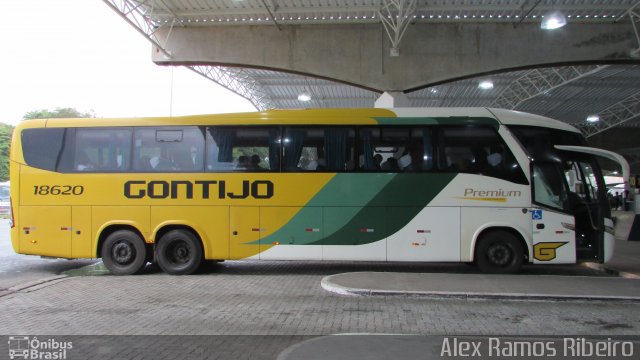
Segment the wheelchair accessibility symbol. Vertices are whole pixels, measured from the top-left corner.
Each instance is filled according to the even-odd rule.
[[[532,210],[532,219],[535,220],[542,220],[542,210],[536,209],[538,210]]]

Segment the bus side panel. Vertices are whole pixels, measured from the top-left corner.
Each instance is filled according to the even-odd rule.
[[[532,258],[534,263],[538,264],[563,264],[576,262],[576,238],[575,231],[567,229],[563,224],[567,225],[570,227],[575,226],[575,221],[572,215],[546,209],[534,208],[532,224],[533,240],[533,247]]]
[[[325,238],[318,243],[323,244],[323,260],[357,260],[386,261],[386,224],[385,217],[386,207],[324,207],[323,212]],[[344,219],[350,219],[346,224]]]
[[[92,247],[94,253],[97,253],[98,240],[101,232],[107,227],[111,225],[127,225],[132,226],[140,232],[147,243],[153,242],[150,232],[150,211],[149,206],[94,206],[92,209],[92,233],[94,234]]]
[[[71,252],[73,258],[92,258],[96,256],[94,252],[92,252],[92,235],[91,212],[91,206],[72,206],[71,213],[72,224],[71,235]]]
[[[252,258],[258,259],[261,250],[259,242],[260,238],[260,214],[259,207],[255,206],[239,207],[241,206],[231,206],[229,209],[229,260]]]
[[[19,215],[21,220],[20,237],[20,252],[23,254],[30,254],[46,256],[71,258],[71,206],[39,206],[22,206],[19,210]]]
[[[531,245],[532,241],[531,230],[531,213],[520,208],[490,207],[466,207],[461,209],[461,257],[460,261],[465,262],[469,262],[473,260],[475,248],[480,234],[483,230],[496,227],[510,228],[516,230],[525,240],[528,253],[531,254]]]
[[[275,260],[322,260],[322,246],[311,244],[323,238],[322,226],[323,220],[321,207],[309,207],[305,208],[295,207],[260,207],[261,248],[260,259]]]
[[[151,206],[151,228],[155,238],[157,233],[162,227],[170,225],[183,225],[192,228],[198,234],[202,241],[205,259],[209,259],[224,260],[229,258],[229,207],[225,206]]]
[[[408,224],[404,224],[399,231],[387,237],[387,256],[389,261],[445,261],[456,262],[460,261],[460,207],[428,207],[421,210]],[[387,208],[387,220],[390,228],[393,228],[392,222],[399,218],[399,211],[394,211],[394,208]]]

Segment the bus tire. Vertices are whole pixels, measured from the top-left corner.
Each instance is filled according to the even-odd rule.
[[[521,268],[524,260],[524,251],[521,243],[517,237],[506,231],[500,230],[496,230],[490,232],[483,236],[476,248],[475,257],[475,262],[481,271],[486,273],[503,274],[510,274],[518,272]]]
[[[203,258],[202,248],[199,239],[190,231],[178,229],[169,231],[161,237],[155,251],[155,256],[157,263],[164,272],[173,275],[187,275],[196,271],[202,262]]]
[[[102,260],[104,264],[111,273],[115,275],[130,275],[138,273],[143,269],[146,264],[146,248],[144,243],[140,236],[134,232],[127,230],[119,230],[114,232],[107,237],[102,245],[101,252]]]

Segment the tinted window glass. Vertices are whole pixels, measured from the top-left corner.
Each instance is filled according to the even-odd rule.
[[[558,164],[546,163],[536,163],[533,167],[534,201],[539,204],[553,208],[561,209],[567,211],[569,210],[568,192],[565,181],[564,176],[561,171]]]
[[[285,127],[283,146],[284,150],[283,167],[285,171],[320,171],[341,172],[355,170],[354,150],[355,129],[344,127]]]
[[[584,138],[581,134],[560,130],[547,128],[527,126],[509,126],[509,129],[525,148],[530,155],[537,161],[554,161],[556,157],[556,150],[552,147],[555,145],[564,145],[585,146],[586,142]]]
[[[148,172],[197,172],[203,170],[204,156],[204,138],[201,128],[195,127],[182,127],[160,128],[153,127],[145,128],[135,128],[134,133],[133,168],[135,171]]]
[[[90,128],[76,129],[75,149],[73,160],[73,170],[78,171],[99,172],[122,171],[128,171],[130,167],[131,135],[131,129],[107,128],[100,129]]]
[[[444,127],[440,129],[439,146],[439,159],[438,163],[441,170],[448,171],[479,174],[496,177],[523,184],[527,183],[525,176],[511,151],[493,127],[467,126],[461,127]]]
[[[40,128],[38,129],[26,129],[22,131],[21,138],[24,158],[27,164],[34,167],[51,171],[55,171],[58,158],[63,144],[65,129],[59,128]]]
[[[361,171],[404,172],[433,171],[433,150],[432,129],[425,127],[365,127],[360,130],[360,149],[359,164]]]
[[[207,134],[207,146],[206,150],[207,160],[206,171],[237,171],[246,172],[279,171],[280,151],[280,129],[275,127],[220,127],[208,127]]]

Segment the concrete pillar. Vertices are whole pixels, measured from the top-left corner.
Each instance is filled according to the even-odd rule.
[[[384,92],[375,102],[373,107],[377,108],[411,107],[410,101],[404,92],[392,91],[390,92]]]

